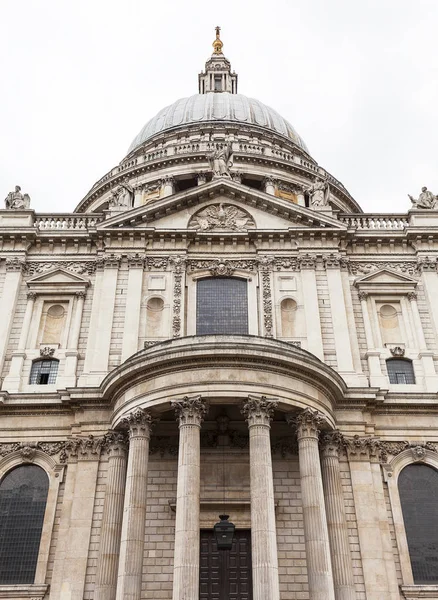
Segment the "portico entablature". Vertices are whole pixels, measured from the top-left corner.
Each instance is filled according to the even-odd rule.
[[[115,427],[125,413],[139,406],[151,408],[158,412],[167,411],[171,400],[186,395],[200,394],[212,403],[239,404],[250,394],[275,395],[278,399],[279,410],[287,411],[292,407],[317,409],[324,415],[330,425],[334,425],[334,412],[337,402],[341,400],[347,389],[340,376],[310,353],[283,342],[254,336],[194,336],[160,343],[136,354],[115,370],[104,380],[101,387],[102,395],[113,403],[113,423]]]

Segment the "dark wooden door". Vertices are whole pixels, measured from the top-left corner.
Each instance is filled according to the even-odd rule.
[[[252,600],[252,572],[251,549],[251,538],[249,530],[236,530],[231,551],[217,550],[213,530],[201,530],[200,559],[200,600]]]

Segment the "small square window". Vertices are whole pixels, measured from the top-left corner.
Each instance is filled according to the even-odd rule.
[[[59,365],[59,361],[55,359],[49,360],[38,360],[33,362],[31,370],[29,382],[30,384],[43,385],[54,384],[56,381],[58,370]]]

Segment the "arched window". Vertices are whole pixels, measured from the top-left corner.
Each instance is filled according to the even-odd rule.
[[[398,479],[399,492],[414,580],[415,584],[438,584],[438,470],[424,464],[407,465],[401,472]]]
[[[32,365],[29,382],[31,384],[43,385],[48,384],[54,384],[56,381],[58,371],[59,361],[55,359],[51,359],[45,360],[35,360]]]
[[[248,334],[248,304],[247,281],[239,278],[214,277],[198,280],[197,285],[197,300],[196,329],[197,335],[216,334]]]
[[[48,476],[42,468],[34,465],[23,465],[12,470],[6,475],[0,485],[0,585],[28,584],[33,583],[37,562],[49,484]]]
[[[407,359],[397,359],[389,359],[386,361],[388,374],[389,378],[391,384],[416,384],[415,377],[412,361]]]

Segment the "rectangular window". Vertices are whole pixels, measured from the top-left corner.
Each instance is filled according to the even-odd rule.
[[[199,280],[197,284],[197,312],[196,319],[197,325],[196,329],[197,335],[217,334],[242,335],[248,334],[248,305],[247,280],[235,278],[224,278],[216,277]]]
[[[214,90],[217,91],[222,91],[222,76],[215,76],[214,79]]]

